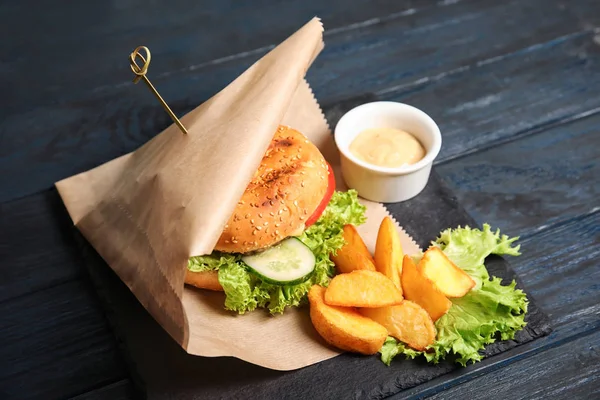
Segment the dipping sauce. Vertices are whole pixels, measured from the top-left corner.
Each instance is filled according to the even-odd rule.
[[[383,167],[400,167],[405,164],[410,165],[415,163],[422,159],[425,155],[425,150],[421,144],[414,136],[407,132],[399,129],[391,128],[371,128],[360,132],[354,139],[350,145],[349,149],[351,153],[361,160],[370,164]]]

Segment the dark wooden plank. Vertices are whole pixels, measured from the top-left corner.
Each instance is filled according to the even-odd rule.
[[[600,47],[593,41],[594,33],[583,34],[561,39],[528,49],[497,62],[485,64],[411,87],[405,87],[396,92],[382,94],[382,99],[406,102],[426,111],[439,123],[443,138],[442,150],[436,162],[440,163],[491,146],[525,132],[541,129],[579,115],[600,111],[600,99],[592,94],[600,89],[600,74],[597,70],[600,66]]]
[[[515,399],[552,398],[594,399],[600,397],[600,331],[595,331],[589,335],[525,359],[499,370],[450,389],[429,398],[434,399],[506,399],[508,394]]]
[[[511,265],[525,286],[527,293],[535,298],[538,304],[550,317],[554,331],[549,336],[524,345],[520,357],[510,351],[486,361],[486,373],[498,370],[514,362],[514,358],[525,358],[531,355],[554,348],[574,338],[585,336],[600,329],[600,321],[598,317],[600,309],[597,298],[597,290],[600,279],[600,269],[597,264],[600,257],[600,212],[596,211],[592,214],[573,219],[569,222],[546,227],[518,242],[522,245],[522,256],[510,258]],[[468,373],[464,375],[450,374],[447,379],[435,379],[405,393],[406,397],[419,397],[440,392],[479,375]]]
[[[79,280],[0,303],[0,369],[0,393],[4,399],[62,398],[79,394],[101,384],[111,383],[126,377],[122,361],[117,351],[115,340],[99,307],[88,281]]]
[[[135,394],[133,387],[129,379],[125,379],[79,395],[72,398],[72,400],[129,400],[134,398]]]
[[[516,141],[506,143],[439,166],[438,170],[456,194],[459,200],[472,214],[476,220],[490,223],[514,235],[526,234],[545,225],[568,220],[581,214],[585,214],[599,209],[598,190],[600,186],[600,160],[597,155],[600,144],[600,112],[586,118],[532,135]]]
[[[589,93],[600,89],[600,75],[596,72],[600,57],[598,46],[593,43],[591,33],[575,33],[587,27],[600,3],[584,0],[565,10],[550,5],[544,0],[514,1],[500,5],[497,1],[487,0],[483,2],[463,2],[442,10],[435,8],[354,30],[334,32],[327,38],[328,46],[309,74],[316,92],[322,100],[356,95],[356,91],[379,91],[388,99],[412,102],[430,112],[443,128],[445,142],[441,159],[447,159],[524,130],[598,107],[600,100]],[[169,124],[169,118],[146,90],[128,84],[86,94],[86,98],[62,102],[8,117],[0,127],[0,131],[8,138],[0,154],[0,202],[46,188],[56,180],[87,169],[136,148]],[[262,54],[254,54],[248,59],[236,59],[152,78],[178,114],[187,111],[220,89]],[[534,44],[541,40],[550,40],[548,44],[528,48],[509,57],[505,55]],[[580,6],[592,11],[582,20]],[[485,35],[468,34],[484,28]],[[505,113],[515,113],[520,118],[507,118]],[[487,60],[485,66],[475,66],[482,59]],[[400,42],[390,42],[390,37],[399,38]],[[392,92],[382,90],[394,86]],[[529,112],[523,115],[524,104]],[[469,38],[463,44],[461,37]]]
[[[318,98],[331,102],[368,91],[375,92],[387,92],[400,89],[404,86],[425,81],[436,80],[445,75],[501,59],[516,52],[570,35],[589,30],[600,21],[600,4],[592,0],[583,0],[564,8],[560,2],[543,0],[514,0],[504,1],[484,0],[473,2],[457,2],[452,7],[432,9],[357,30],[350,30],[326,37],[326,48],[309,71],[308,76]],[[587,16],[581,15],[584,10],[588,12]]]
[[[86,273],[80,265],[80,255],[72,240],[73,225],[56,190],[51,189],[35,195],[0,205],[0,225],[2,229],[0,244],[0,273],[2,277],[0,281],[0,302],[15,297],[69,281]]]
[[[135,47],[145,44],[153,51],[152,76],[183,70],[222,58],[239,57],[238,53],[255,52],[279,42],[315,15],[319,15],[329,29],[339,29],[349,25],[391,17],[437,5],[437,0],[357,0],[348,8],[345,1],[296,0],[283,2],[263,0],[246,3],[232,0],[220,1],[178,1],[166,3],[137,0],[116,3],[101,1],[76,2],[66,7],[59,7],[52,1],[27,0],[16,2],[4,2],[0,7],[0,37],[12,37],[0,43],[0,54],[3,54],[4,95],[0,101],[0,117],[30,110],[42,105],[57,104],[67,99],[86,94],[100,87],[110,87],[130,80],[131,72],[126,61],[128,55]]]

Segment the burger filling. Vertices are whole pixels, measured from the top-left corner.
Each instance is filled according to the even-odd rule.
[[[304,302],[309,289],[315,284],[327,286],[334,273],[334,265],[329,257],[344,245],[343,226],[347,224],[359,225],[365,222],[365,207],[359,203],[356,191],[341,192],[335,191],[335,183],[332,171],[330,169],[328,189],[323,199],[306,223],[306,230],[295,238],[314,254],[314,270],[302,280],[284,284],[267,279],[242,260],[247,255],[214,251],[211,255],[191,257],[187,268],[193,272],[217,270],[219,281],[226,295],[225,304],[226,309],[242,313],[258,308],[266,308],[272,313],[281,313],[289,306],[297,306]],[[297,247],[293,241],[282,250],[295,257],[299,254],[305,259],[305,255],[301,255],[302,249]],[[296,259],[290,258],[290,263],[295,263]]]

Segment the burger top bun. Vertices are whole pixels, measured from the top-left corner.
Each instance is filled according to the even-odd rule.
[[[214,250],[225,252],[244,253],[268,247],[288,237],[301,234],[305,228],[305,222],[313,213],[325,195],[328,184],[328,168],[325,160],[319,150],[301,133],[289,127],[279,126],[257,170],[229,220]]]

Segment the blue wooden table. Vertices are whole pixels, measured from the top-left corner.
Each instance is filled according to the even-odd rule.
[[[409,103],[427,111],[439,124],[445,141],[435,168],[473,217],[521,239],[523,255],[510,261],[529,292],[551,319],[554,333],[489,360],[490,367],[474,372],[467,367],[402,393],[405,397],[462,398],[600,398],[600,54],[600,0],[394,0],[318,1],[314,0],[266,1],[87,1],[67,3],[33,0],[0,3],[0,262],[0,398],[34,398],[125,399],[133,397],[133,383],[74,243],[71,225],[52,186],[54,182],[135,149],[171,123],[147,89],[133,86],[127,57],[133,48],[143,43],[152,49],[151,79],[179,116],[200,104],[315,14],[324,21],[326,46],[307,76],[321,104],[329,108],[344,100],[371,94],[378,98]]]

